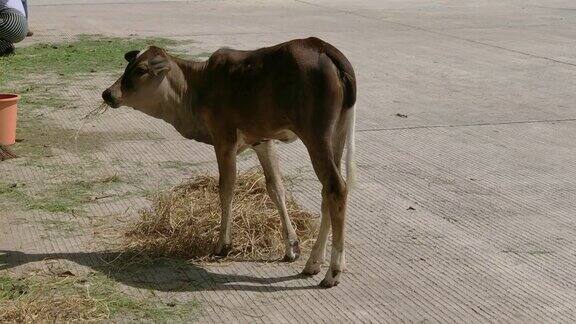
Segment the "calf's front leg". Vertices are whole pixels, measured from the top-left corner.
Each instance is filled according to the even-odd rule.
[[[232,218],[232,202],[236,176],[236,156],[237,148],[235,144],[229,143],[221,143],[216,145],[215,144],[216,155],[219,172],[219,193],[221,205],[221,220],[220,235],[214,253],[219,256],[225,256],[231,251],[232,243],[230,235]]]
[[[299,258],[300,252],[299,244],[296,233],[293,227],[288,214],[285,201],[285,192],[281,177],[277,155],[274,142],[270,140],[262,143],[254,147],[264,172],[266,180],[266,185],[269,196],[275,204],[279,212],[283,228],[283,235],[285,246],[285,255],[283,260],[290,262]]]

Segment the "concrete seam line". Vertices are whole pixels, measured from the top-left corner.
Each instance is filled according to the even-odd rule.
[[[487,126],[507,125],[518,124],[531,124],[544,123],[567,122],[572,122],[576,121],[576,118],[569,118],[567,119],[545,120],[512,121],[507,122],[485,123],[464,124],[448,125],[422,125],[401,127],[379,128],[358,129],[357,132],[367,132],[388,131],[401,130],[420,129],[443,128],[464,127]]]

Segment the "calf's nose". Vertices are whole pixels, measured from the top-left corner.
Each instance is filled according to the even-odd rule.
[[[112,95],[112,93],[110,89],[107,89],[102,93],[102,97],[105,102],[110,103],[114,101]]]

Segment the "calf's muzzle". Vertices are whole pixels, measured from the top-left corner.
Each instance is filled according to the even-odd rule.
[[[112,90],[109,88],[102,93],[102,97],[105,103],[112,108],[116,108],[120,107],[120,103],[116,96],[114,95]]]

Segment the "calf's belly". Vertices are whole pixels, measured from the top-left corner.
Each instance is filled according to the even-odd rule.
[[[246,132],[240,131],[238,133],[239,142],[240,146],[254,146],[259,144],[265,141],[272,140],[277,140],[281,141],[285,143],[290,143],[298,139],[298,137],[295,133],[287,129],[286,129],[268,133],[264,135],[259,135],[251,134]]]

